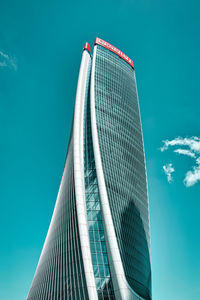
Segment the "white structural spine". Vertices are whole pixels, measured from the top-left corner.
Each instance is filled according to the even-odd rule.
[[[87,219],[86,206],[85,196],[84,175],[84,156],[83,139],[84,117],[84,104],[86,92],[86,86],[89,67],[91,59],[90,55],[87,51],[83,51],[83,54],[80,69],[77,88],[75,105],[74,118],[74,126],[73,130],[74,144],[74,173],[75,189],[76,203],[77,213],[78,225],[80,240],[81,249],[85,274],[86,281],[89,299],[94,300],[98,299],[95,281],[93,270],[90,247]]]
[[[101,209],[103,218],[104,230],[108,255],[109,262],[112,280],[113,283],[115,296],[117,300],[144,300],[140,296],[135,293],[127,282],[121,258],[116,236],[111,213],[107,192],[105,182],[100,152],[96,122],[95,101],[95,71],[96,49],[97,46],[94,47],[92,66],[91,77],[90,95],[91,115],[92,138],[93,142],[94,154],[98,183],[99,190],[100,196]]]

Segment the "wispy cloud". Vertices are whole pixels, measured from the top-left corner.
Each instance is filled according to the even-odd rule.
[[[180,154],[188,156],[195,158],[196,158],[195,152],[194,154],[192,151],[185,149],[177,149],[175,150],[174,151],[174,152]]]
[[[164,164],[163,169],[167,177],[167,179],[169,183],[172,182],[173,178],[172,180],[172,174],[175,170],[172,164],[173,163],[170,163],[165,165]]]
[[[6,67],[11,68],[15,70],[17,70],[17,66],[14,58],[9,56],[1,51],[0,52],[0,68]]]
[[[200,181],[200,138],[194,136],[189,138],[187,136],[186,138],[178,137],[174,139],[170,140],[164,140],[163,143],[164,145],[160,148],[161,152],[163,152],[169,149],[169,147],[178,147],[177,149],[173,150],[174,152],[179,154],[188,156],[194,159],[195,159],[195,165],[193,165],[191,170],[187,171],[185,175],[184,181],[183,181],[186,187],[189,187],[194,185],[198,182]],[[170,181],[171,183],[172,179],[171,173],[174,172],[174,168],[173,168],[172,164],[168,164],[164,166],[163,165],[164,172],[166,173],[169,183]],[[182,147],[184,148],[179,148]]]
[[[195,137],[187,138],[178,137],[172,140],[165,140],[163,141],[164,145],[160,149],[162,152],[166,150],[171,146],[188,146],[191,151],[193,152],[200,153],[200,139],[199,137]]]

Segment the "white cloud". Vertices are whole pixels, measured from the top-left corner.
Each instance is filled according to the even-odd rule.
[[[194,154],[192,151],[185,149],[177,149],[175,150],[174,151],[174,152],[180,154],[188,156],[195,158],[196,158],[195,152]]]
[[[196,153],[200,153],[200,138],[198,137],[184,138],[178,137],[172,140],[165,140],[163,141],[164,145],[160,150],[163,152],[163,151],[167,150],[169,146],[188,146],[191,151]]]
[[[0,56],[1,56],[6,59],[9,59],[8,55],[6,54],[1,51],[0,52]]]
[[[188,187],[192,186],[198,182],[199,180],[200,182],[200,165],[196,166],[194,166],[192,171],[188,171],[186,174],[184,181],[184,184]]]
[[[163,169],[164,171],[167,176],[167,178],[168,182],[172,182],[173,178],[172,180],[172,174],[175,170],[173,166],[172,167],[172,163],[170,163],[165,165],[164,164]]]
[[[174,147],[179,146],[178,149],[175,149],[174,152],[180,154],[188,156],[196,159],[196,165],[192,166],[192,169],[186,172],[185,176],[184,181],[185,186],[189,187],[195,185],[199,180],[200,182],[200,138],[194,136],[190,138],[186,137],[187,138],[178,137],[174,139],[170,140],[165,140],[163,141],[164,145],[160,148],[161,152],[168,150],[169,147]],[[171,173],[174,172],[174,168],[173,168],[172,164],[168,164],[164,166],[163,165],[164,172],[166,173],[169,183],[170,181],[171,183],[172,179]],[[180,146],[184,147],[184,148],[180,148]],[[187,150],[186,147],[187,147],[189,148]]]
[[[0,52],[0,67],[5,67],[14,68],[12,69],[17,70],[17,66],[15,62],[15,59],[14,59],[1,51]]]

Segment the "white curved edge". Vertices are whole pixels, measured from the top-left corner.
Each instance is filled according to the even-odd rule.
[[[84,174],[84,156],[83,139],[84,117],[84,104],[86,93],[86,86],[89,67],[91,59],[90,55],[87,51],[83,51],[82,59],[80,69],[77,88],[75,104],[74,117],[73,137],[74,145],[74,175],[75,187],[76,205],[77,213],[78,225],[80,240],[81,249],[85,274],[86,281],[89,299],[92,300],[98,300],[95,281],[93,270],[89,238],[86,207],[85,195]]]
[[[91,76],[90,96],[91,114],[91,120],[92,134],[94,154],[97,176],[99,190],[100,196],[101,209],[102,213],[105,237],[107,249],[111,275],[114,288],[115,297],[119,300],[145,300],[135,293],[128,283],[126,279],[124,270],[121,258],[114,227],[111,212],[107,193],[104,176],[99,145],[98,138],[97,128],[96,123],[95,100],[95,71],[96,49],[96,45],[95,45],[93,54],[93,58]]]

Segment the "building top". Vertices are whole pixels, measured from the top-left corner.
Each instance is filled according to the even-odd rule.
[[[91,51],[91,48],[88,42],[87,41],[84,45],[84,46],[83,50],[87,50],[90,54]]]
[[[132,60],[120,50],[113,46],[107,42],[97,37],[96,36],[94,44],[97,44],[104,47],[109,50],[116,54],[123,59],[134,69],[134,65]]]

